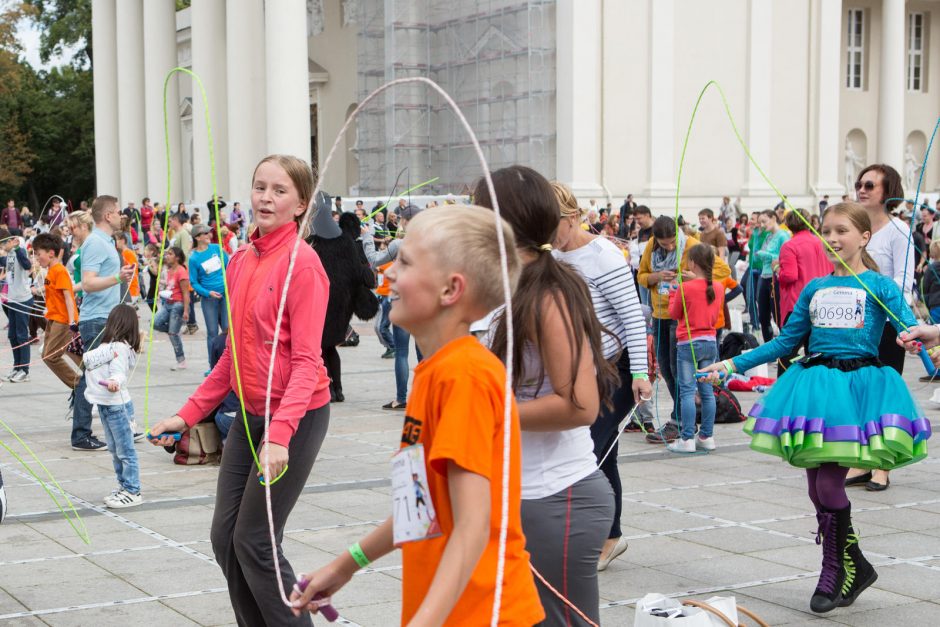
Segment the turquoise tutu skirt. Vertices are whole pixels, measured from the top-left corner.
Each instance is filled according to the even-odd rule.
[[[752,437],[750,447],[757,451],[777,456],[800,468],[814,468],[824,463],[837,463],[846,467],[890,470],[921,460],[927,456],[927,440],[931,434],[931,425],[912,397],[900,375],[890,367],[867,366],[848,372],[819,365],[810,367],[795,363],[753,407],[743,430]]]

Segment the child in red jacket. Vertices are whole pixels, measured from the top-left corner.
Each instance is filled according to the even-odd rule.
[[[697,449],[714,450],[715,444],[713,434],[716,406],[710,383],[695,381],[695,371],[716,362],[718,358],[715,328],[724,303],[724,286],[719,282],[712,282],[714,254],[710,246],[698,244],[688,251],[688,272],[694,275],[670,293],[669,311],[670,317],[678,321],[676,334],[677,354],[677,385],[679,389],[679,400],[681,437],[668,446],[668,450],[678,453],[694,453]],[[696,389],[701,394],[702,424],[698,439],[694,437],[696,419],[695,400]]]

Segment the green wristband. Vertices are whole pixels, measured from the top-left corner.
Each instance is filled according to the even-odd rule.
[[[360,568],[366,568],[371,562],[366,556],[358,542],[349,547],[348,551],[354,560]]]
[[[117,284],[121,284],[122,282],[121,276],[119,272],[118,274],[115,274],[114,276],[115,280],[116,278]]]
[[[730,375],[734,373],[734,368],[733,370],[732,363],[734,363],[730,360],[724,360],[726,361],[722,362],[727,371],[728,374]]]
[[[646,373],[633,373],[632,375],[632,379],[635,380],[642,380],[649,381],[649,375]]]

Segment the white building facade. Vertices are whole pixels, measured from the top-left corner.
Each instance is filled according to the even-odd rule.
[[[208,106],[218,193],[228,199],[248,200],[252,167],[265,154],[286,151],[320,165],[350,112],[376,85],[401,76],[430,76],[454,96],[477,132],[491,168],[522,162],[571,185],[585,204],[590,197],[619,206],[627,193],[659,210],[674,206],[679,162],[695,101],[709,79],[721,85],[741,137],[772,182],[799,205],[810,206],[825,193],[837,200],[863,165],[880,161],[898,168],[912,192],[940,109],[940,0],[486,0],[193,0],[191,8],[176,13],[173,0],[93,0],[97,190],[137,202],[146,195],[158,201],[205,203],[212,195],[210,148],[204,110]],[[468,141],[441,100],[423,87],[404,87],[370,105],[343,138],[323,183],[332,194],[380,196],[438,175],[424,193],[463,193],[480,173]],[[716,88],[704,95],[687,145],[679,202],[687,210],[716,205],[721,196],[740,197],[747,209],[775,205],[774,193],[741,149]],[[207,100],[189,74],[177,73],[168,80],[168,143],[164,131],[163,84],[168,71],[179,64],[201,77]],[[929,160],[921,191],[935,192],[940,184],[940,159]],[[166,199],[168,144],[171,193]]]

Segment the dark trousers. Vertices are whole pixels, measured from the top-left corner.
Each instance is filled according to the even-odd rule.
[[[634,402],[632,387],[632,377],[628,352],[624,350],[616,365],[619,374],[620,384],[613,394],[611,407],[602,406],[600,414],[590,428],[592,439],[594,443],[594,454],[599,463],[606,453],[606,459],[599,467],[609,481],[614,493],[614,516],[608,538],[619,538],[622,534],[620,526],[620,520],[622,509],[622,486],[618,468],[619,432],[619,424],[633,408]]]
[[[34,301],[31,297],[28,301],[19,302],[11,301],[5,310],[9,322],[8,331],[8,339],[12,348],[13,370],[21,370],[28,373],[31,355],[31,345],[27,343],[30,338],[29,332],[30,318],[34,313]]]
[[[331,380],[331,387],[334,393],[342,393],[341,366],[341,360],[337,346],[327,346],[322,348],[322,357],[327,373]]]
[[[259,482],[256,466],[250,451],[243,418],[238,414],[227,437],[218,478],[217,497],[211,531],[211,541],[215,557],[225,576],[231,601],[238,625],[245,627],[311,625],[309,614],[296,618],[281,600],[276,579],[265,501],[265,488]],[[306,412],[289,444],[289,468],[281,479],[271,485],[272,513],[275,527],[276,547],[283,584],[288,595],[296,580],[294,571],[284,557],[281,547],[283,533],[288,517],[300,495],[325,436],[329,422],[329,405]],[[250,435],[256,450],[260,449],[264,428],[263,418],[249,414]]]
[[[889,321],[884,326],[882,337],[879,346],[879,359],[886,365],[896,370],[899,374],[903,374],[905,359],[905,350],[896,344],[897,335],[897,331]]]
[[[761,277],[758,282],[758,313],[763,342],[767,343],[773,339],[773,331],[771,325],[771,319],[776,322],[778,326],[782,326],[778,313],[779,302],[779,289],[776,277]]]
[[[667,388],[673,403],[670,411],[672,420],[676,422],[678,413],[676,402],[677,397],[676,378],[676,336],[677,320],[659,319],[654,318],[652,323],[655,345],[655,353],[660,373]]]
[[[71,444],[78,444],[92,434],[92,405],[85,399],[86,380],[84,376],[80,376],[74,392],[73,423],[71,437]],[[81,320],[78,326],[85,352],[98,347],[106,322],[106,317],[88,320]]]

